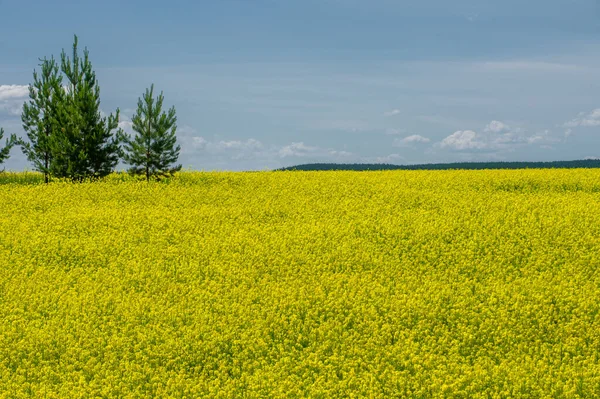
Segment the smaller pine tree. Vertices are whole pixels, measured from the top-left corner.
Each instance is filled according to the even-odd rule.
[[[9,157],[9,155],[10,151],[15,144],[16,144],[17,140],[16,136],[13,134],[11,137],[6,140],[6,144],[4,148],[0,148],[0,164],[4,163]],[[0,141],[3,137],[4,135],[4,130],[0,127]]]
[[[34,71],[34,82],[29,88],[30,101],[24,104],[22,116],[23,127],[27,135],[28,141],[22,139],[18,141],[27,159],[33,163],[35,170],[43,173],[45,182],[48,183],[51,164],[53,160],[52,144],[56,137],[56,133],[59,128],[57,121],[58,109],[64,95],[62,85],[62,78],[59,73],[59,68],[54,58],[48,59],[41,60],[41,75]]]
[[[153,84],[138,101],[138,107],[136,113],[132,119],[132,128],[136,133],[134,138],[121,132],[121,141],[123,145],[123,152],[122,156],[125,163],[132,165],[128,172],[135,174],[145,175],[147,182],[152,177],[157,179],[172,174],[181,169],[181,165],[172,166],[178,159],[180,148],[176,143],[176,115],[175,108],[171,107],[166,113],[162,111],[164,97],[162,91],[156,99],[153,98],[154,86]]]

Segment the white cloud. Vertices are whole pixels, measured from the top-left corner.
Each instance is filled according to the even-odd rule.
[[[192,137],[192,139],[191,144],[194,149],[203,149],[205,148],[207,144],[207,140],[202,137],[196,136],[197,137]]]
[[[0,85],[0,110],[7,113],[11,115],[17,116],[22,113],[22,107],[29,95],[29,90],[28,86],[24,85]]]
[[[252,138],[245,141],[236,140],[226,141],[220,141],[214,144],[214,147],[219,150],[252,150],[264,148],[261,142]]]
[[[21,115],[24,102],[8,101],[10,102],[0,102],[0,111],[6,112],[7,113],[13,116],[17,116]]]
[[[395,153],[384,156],[376,157],[374,160],[375,163],[394,164],[402,161],[406,158],[396,153]],[[371,160],[369,159],[365,159],[366,162],[371,162]]]
[[[311,146],[307,145],[303,142],[292,142],[292,143],[278,148],[274,146],[280,158],[295,157],[318,159],[327,162],[345,160],[347,160],[355,155],[353,153],[343,150],[338,150],[330,148],[326,148],[315,146]]]
[[[401,111],[397,109],[394,109],[390,111],[384,113],[385,116],[393,116],[397,115],[401,113]]]
[[[355,155],[347,151],[308,145],[303,142],[295,142],[285,145],[266,145],[259,141],[253,138],[245,140],[212,140],[199,136],[185,135],[178,137],[182,147],[182,153],[187,155],[198,154],[202,154],[202,157],[225,162],[228,160],[260,160],[272,162],[272,160],[290,158],[302,158],[315,160],[319,160],[325,162],[346,161]]]
[[[405,137],[403,140],[404,142],[411,143],[417,142],[424,143],[430,142],[430,139],[420,135],[410,135],[412,136]]]
[[[540,132],[533,135],[524,137],[527,144],[540,144],[540,148],[546,149],[550,148],[549,144],[555,144],[563,141],[561,138],[553,137],[550,130],[545,130],[542,132]]]
[[[178,138],[182,143],[182,147],[188,150],[202,150],[214,154],[236,153],[245,152],[251,152],[260,150],[264,148],[263,144],[258,140],[251,138],[244,141],[242,140],[230,140],[210,141],[200,136],[193,136],[183,135]]]
[[[582,112],[578,114],[578,116],[571,120],[565,123],[564,126],[570,128],[581,126],[585,127],[589,127],[600,126],[600,108],[598,108],[593,110],[589,113]]]
[[[127,121],[125,120],[118,123],[118,127],[122,129],[128,133],[130,133],[134,130],[132,130],[133,123],[131,121]]]
[[[573,135],[573,133],[572,129],[568,128],[570,129],[566,129],[564,133],[565,138],[569,137]]]
[[[486,149],[488,146],[477,133],[471,130],[465,130],[463,131],[457,131],[443,139],[440,144],[440,148],[448,148],[456,150],[465,150],[482,149]]]
[[[552,136],[551,132],[547,130],[533,134],[529,134],[521,128],[511,128],[503,122],[497,121],[492,121],[484,127],[482,134],[471,130],[465,130],[457,131],[447,137],[440,142],[435,144],[436,147],[442,148],[446,148],[457,151],[513,151],[517,146],[530,145],[536,145],[545,146],[562,141],[562,139]]]
[[[527,142],[530,144],[532,144],[540,142],[544,140],[547,135],[545,134],[537,134],[527,138]]]
[[[25,85],[0,85],[0,101],[4,101],[16,99],[24,99],[29,96],[29,87]]]
[[[411,135],[401,139],[396,139],[394,140],[392,145],[396,147],[404,147],[409,146],[413,144],[420,143],[426,143],[430,142],[430,139],[420,135]]]
[[[135,133],[132,127],[133,127],[133,123],[130,118],[126,114],[121,111],[119,115],[119,120],[118,127],[122,129],[127,133],[129,134],[133,134]],[[102,116],[106,117],[106,113],[104,111],[100,110]]]
[[[485,132],[498,133],[505,132],[510,130],[510,127],[502,122],[496,120],[492,120],[484,129]]]
[[[290,144],[283,147],[279,150],[279,156],[283,158],[291,156],[303,157],[315,154],[320,151],[319,147],[306,146],[303,142],[294,142]]]
[[[193,128],[187,125],[184,125],[180,127],[178,125],[177,130],[178,137],[179,136],[195,136],[197,133],[196,129]]]
[[[350,157],[354,155],[353,153],[346,151],[344,151],[330,150],[329,153],[331,156],[339,158]]]

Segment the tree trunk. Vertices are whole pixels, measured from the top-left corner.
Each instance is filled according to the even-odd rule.
[[[147,182],[149,182],[149,151],[147,151],[147,155],[146,153],[147,159],[145,167],[145,171]]]
[[[48,154],[46,152],[44,162],[44,178],[45,184],[47,184],[49,183],[48,174],[48,166],[49,162],[48,158]]]
[[[147,182],[149,182],[149,172],[150,152],[150,141],[147,141],[146,163],[146,174]],[[150,135],[151,127],[151,120],[149,116],[148,115],[148,120],[147,125],[148,123],[148,129],[147,133],[148,137]],[[149,109],[149,114],[151,113],[151,109]],[[150,108],[150,106],[147,107]]]

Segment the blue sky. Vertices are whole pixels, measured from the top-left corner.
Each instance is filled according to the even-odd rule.
[[[310,162],[383,162],[401,164],[462,161],[511,160],[549,161],[600,157],[600,6],[596,0],[456,0],[452,1],[430,0],[314,0],[112,1],[42,1],[0,0],[0,126],[10,133],[22,134],[19,113],[39,57],[55,55],[71,47],[74,32],[88,49],[101,86],[102,109],[108,113],[119,107],[123,115],[121,126],[126,130],[138,98],[151,83],[164,92],[166,106],[176,106],[182,165],[199,170],[260,170]],[[16,170],[28,168],[28,162],[16,148],[5,168]]]

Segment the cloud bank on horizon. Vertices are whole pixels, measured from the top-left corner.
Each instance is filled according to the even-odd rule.
[[[521,2],[510,0],[483,2],[472,0],[374,1],[332,0],[298,2],[229,0],[212,4],[150,0],[143,15],[135,12],[142,1],[121,2],[107,0],[98,12],[91,4],[69,9],[66,20],[59,6],[36,0],[29,3],[0,2],[0,12],[5,16],[0,35],[14,39],[0,42],[0,127],[23,136],[20,118],[23,103],[27,100],[33,71],[43,56],[58,56],[61,50],[70,46],[73,32],[78,34],[82,45],[87,46],[101,86],[102,108],[110,112],[119,106],[122,116],[120,127],[131,133],[131,120],[138,98],[153,82],[165,95],[165,105],[177,107],[178,137],[182,150],[180,161],[185,167],[201,170],[261,170],[312,162],[422,163],[466,161],[551,161],[600,157],[600,47],[598,10],[594,0],[560,0]],[[19,170],[31,167],[16,148],[5,168]],[[32,22],[24,27],[17,17],[26,11]],[[54,16],[70,22],[57,26],[52,23]],[[95,20],[85,19],[93,9]],[[117,6],[123,13],[108,12]]]

